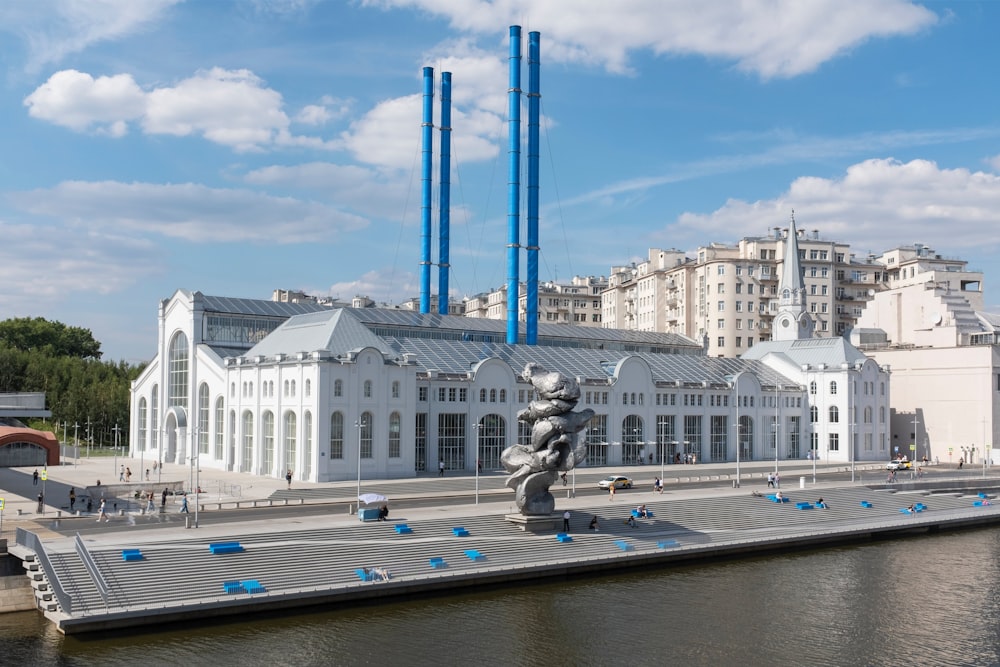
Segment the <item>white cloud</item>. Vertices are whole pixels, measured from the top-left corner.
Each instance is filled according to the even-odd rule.
[[[99,77],[95,80],[91,75],[74,70],[65,70],[55,73],[23,101],[31,116],[79,131],[85,131],[94,127],[105,130],[113,136],[121,136],[126,132],[127,122],[143,116],[145,106],[145,95],[129,74]]]
[[[337,145],[317,137],[295,136],[289,132],[290,120],[284,111],[281,93],[267,87],[261,79],[248,70],[229,70],[214,68],[196,73],[173,86],[164,86],[145,93],[128,74],[95,77],[72,69],[57,72],[23,101],[31,116],[79,131],[93,130],[115,136],[122,136],[130,123],[138,122],[147,134],[165,134],[177,136],[200,135],[212,142],[228,146],[237,151],[260,150],[276,146],[306,146],[329,149]]]
[[[686,213],[665,231],[670,235],[703,240],[712,238],[733,241],[742,236],[763,235],[770,227],[785,225],[793,208],[800,228],[810,230],[817,226],[824,237],[849,243],[856,252],[880,252],[902,244],[920,242],[928,244],[943,252],[1000,248],[1000,175],[963,169],[942,169],[932,161],[916,160],[904,163],[891,159],[871,159],[851,166],[841,179],[799,177],[791,184],[787,192],[774,199],[751,202],[730,200],[722,207],[707,215]]]
[[[41,0],[0,2],[0,31],[18,34],[28,43],[27,71],[36,71],[46,64],[58,62],[69,54],[79,52],[98,42],[115,40],[148,28],[162,17],[168,9],[183,0]]]
[[[66,181],[52,188],[15,194],[10,197],[18,207],[33,214],[52,217],[94,230],[107,229],[119,234],[151,233],[196,243],[213,242],[247,242],[281,244],[300,243],[319,238],[330,239],[341,233],[366,227],[367,220],[328,205],[285,197],[276,197],[241,189],[215,189],[196,184],[163,185],[140,183]]]
[[[413,273],[395,270],[389,267],[378,270],[368,271],[356,280],[338,282],[331,285],[325,290],[320,290],[320,294],[333,297],[342,300],[349,300],[356,296],[365,296],[371,298],[379,304],[385,303],[396,304],[413,297],[420,290],[418,277]]]
[[[939,18],[928,9],[905,0],[853,3],[848,12],[841,0],[711,0],[620,0],[610,3],[603,0],[377,0],[363,0],[364,5],[380,7],[409,7],[447,18],[454,29],[477,34],[496,34],[498,25],[517,24],[542,32],[543,61],[576,62],[601,66],[612,72],[629,72],[629,52],[643,49],[657,54],[696,55],[733,61],[741,71],[754,72],[763,78],[790,77],[812,71],[825,62],[873,38],[913,34],[937,22]]]

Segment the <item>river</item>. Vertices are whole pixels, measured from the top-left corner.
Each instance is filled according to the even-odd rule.
[[[1000,665],[1000,530],[987,529],[890,540],[861,545],[573,580],[341,610],[269,617],[209,625],[169,626],[164,631],[64,638],[38,613],[0,615],[0,654],[5,665],[42,666],[158,667],[162,665],[291,665],[298,667],[317,665],[765,665]]]

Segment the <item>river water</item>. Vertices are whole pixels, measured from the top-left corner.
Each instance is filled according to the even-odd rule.
[[[106,636],[63,637],[36,612],[0,616],[0,664],[21,666],[76,665],[143,667],[209,665],[379,665],[810,665],[1000,665],[1000,530],[987,529],[882,541],[863,545],[637,572],[334,611],[288,615],[205,626],[170,627],[158,632],[110,634]]]

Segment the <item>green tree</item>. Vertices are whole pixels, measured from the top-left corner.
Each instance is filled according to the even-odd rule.
[[[43,317],[15,318],[0,322],[0,342],[16,350],[25,351],[44,352],[52,356],[67,356],[71,357],[99,359],[102,355],[99,342],[95,340],[90,330],[77,327],[69,327],[60,322],[50,322]]]

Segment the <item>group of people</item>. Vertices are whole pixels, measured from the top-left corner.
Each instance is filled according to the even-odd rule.
[[[677,451],[674,458],[674,464],[696,464],[696,454],[691,453],[687,453],[683,454]]]
[[[767,476],[767,486],[771,488],[780,488],[780,477],[779,473],[775,471],[776,472],[769,472]]]
[[[390,581],[391,576],[387,568],[381,567],[376,567],[372,568],[363,568],[367,579],[379,581]]]

